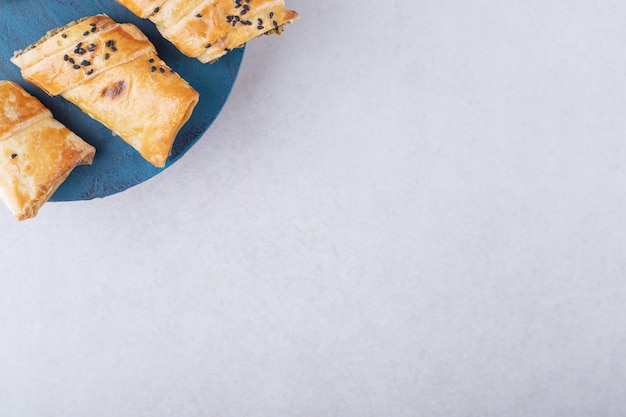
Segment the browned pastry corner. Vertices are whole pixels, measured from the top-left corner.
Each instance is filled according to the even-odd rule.
[[[96,150],[52,117],[51,112],[18,85],[8,81],[0,81],[0,199],[9,207],[18,221],[36,216],[40,208],[52,195],[77,165],[92,163]]]
[[[262,34],[281,33],[284,26],[299,17],[298,13],[285,9],[284,0],[115,0],[140,17],[149,19],[154,22],[162,35],[171,42],[185,55],[198,59],[204,63],[214,61],[234,48],[241,47],[248,41]]]
[[[163,167],[171,151],[173,143],[180,128],[187,122],[200,96],[193,88],[158,57],[155,48],[145,35],[136,26],[129,24],[118,24],[106,15],[98,15],[73,22],[64,27],[53,30],[36,43],[25,50],[16,52],[11,61],[20,68],[25,79],[52,95],[60,95],[76,105],[88,115],[102,123],[138,151],[144,158],[157,167]]]

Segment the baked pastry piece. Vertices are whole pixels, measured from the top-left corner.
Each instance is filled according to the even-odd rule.
[[[39,41],[25,50],[16,52],[11,61],[20,68],[25,79],[52,95],[60,95],[76,105],[93,118],[101,122],[133,147],[147,160],[157,167],[163,167],[179,130],[189,118],[199,98],[198,93],[185,81],[159,58],[153,45],[136,26],[129,24],[118,24],[106,15],[98,15],[80,20],[50,32]]]
[[[92,163],[96,150],[52,117],[51,112],[18,85],[8,81],[0,81],[0,198],[12,211],[16,219],[22,220],[36,216],[40,208],[50,197],[77,165]]]
[[[298,13],[285,9],[284,0],[115,0],[140,17],[149,19],[154,22],[162,35],[171,42],[185,55],[199,59],[203,63],[214,61],[234,48],[241,47],[248,41],[262,34],[281,33],[284,25],[299,17]]]

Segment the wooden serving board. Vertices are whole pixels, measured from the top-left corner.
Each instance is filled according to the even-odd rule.
[[[17,82],[42,101],[52,112],[56,118],[96,148],[97,152],[93,165],[77,167],[49,201],[64,201],[83,200],[107,196],[127,189],[148,179],[161,172],[181,157],[204,134],[220,112],[234,84],[243,56],[244,48],[234,50],[213,64],[201,64],[196,60],[183,55],[161,36],[150,21],[140,19],[112,0],[1,0],[0,8],[0,78]],[[83,113],[79,108],[59,97],[51,97],[23,80],[18,68],[9,61],[16,50],[20,50],[37,41],[50,30],[80,18],[104,12],[116,21],[135,24],[147,35],[157,48],[160,57],[200,93],[200,100],[191,118],[180,131],[167,164],[163,169],[156,168],[142,158],[136,151],[98,122]]]

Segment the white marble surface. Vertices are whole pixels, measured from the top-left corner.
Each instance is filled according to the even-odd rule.
[[[626,192],[626,53],[626,3],[614,1],[462,0],[364,2],[291,0],[287,3],[304,16],[280,38],[265,38],[250,44],[231,98],[206,136],[179,162],[159,176],[122,194],[89,202],[47,204],[36,219],[19,224],[0,209],[0,413],[3,417],[208,416],[447,416],[622,416],[626,407]]]

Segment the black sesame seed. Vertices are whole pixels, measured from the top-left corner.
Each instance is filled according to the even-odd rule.
[[[11,155],[11,159],[15,159],[18,155],[14,153]]]
[[[96,27],[92,27],[91,30],[92,33],[96,32],[97,28]]]
[[[195,16],[198,18],[200,18],[204,16],[200,13],[197,13]]]
[[[165,69],[163,68],[159,68],[159,70],[161,73],[165,73]]]
[[[67,38],[67,35],[63,33],[62,35],[61,33],[61,37],[63,38]]]
[[[80,64],[83,66],[90,66],[91,64],[91,62],[87,60],[83,60]]]
[[[151,68],[151,72],[155,72],[156,70],[156,66],[152,66]]]
[[[89,52],[93,52],[96,49],[97,45],[92,43],[92,45],[91,43],[88,49]]]
[[[83,36],[88,36],[90,32],[89,31],[85,31],[83,34]]]
[[[80,65],[73,65],[73,68],[76,69],[80,69]]]
[[[110,48],[112,52],[118,51],[116,50],[118,49],[114,46],[111,46],[111,48]]]
[[[274,28],[278,28],[278,25],[276,21],[271,22],[273,23]]]
[[[91,27],[95,27],[97,25],[95,23],[91,23],[89,24]]]
[[[274,16],[274,12],[270,12],[269,17],[271,20]]]
[[[109,53],[105,53],[104,58],[106,60],[108,60],[110,56],[110,55]]]
[[[149,60],[150,63],[154,63],[154,59],[152,58],[150,59]]]
[[[68,58],[68,61],[72,64],[76,63],[75,62],[73,58]]]
[[[64,61],[68,61],[69,60],[69,56],[67,55],[68,54],[64,55]]]
[[[258,30],[263,30],[264,28],[264,26],[260,25],[258,26],[257,27]]]
[[[207,49],[211,47],[211,44],[209,43],[205,45],[205,49],[206,47]]]
[[[91,69],[89,69],[86,73],[87,75],[91,75],[93,72],[94,71],[92,67]]]
[[[158,7],[154,9],[153,13],[158,13],[160,9],[160,7]]]
[[[240,22],[244,25],[252,25],[252,22],[248,20]]]
[[[113,40],[108,40],[105,44],[106,47],[110,47],[114,45],[115,43],[115,41]]]

